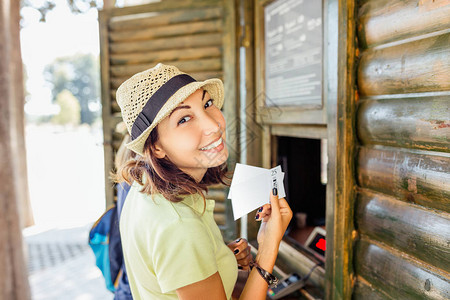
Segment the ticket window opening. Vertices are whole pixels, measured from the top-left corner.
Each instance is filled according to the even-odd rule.
[[[325,139],[314,139],[283,137],[277,137],[277,159],[282,168],[285,172],[285,181],[286,197],[293,212],[293,217],[288,229],[288,235],[302,245],[305,246],[307,239],[316,227],[320,227],[325,229],[326,185],[327,181],[327,148]]]

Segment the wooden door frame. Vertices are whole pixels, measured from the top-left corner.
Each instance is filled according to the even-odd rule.
[[[326,299],[351,299],[354,279],[353,272],[353,245],[356,235],[353,222],[355,190],[355,170],[354,172],[356,147],[355,126],[355,105],[357,94],[355,87],[357,47],[355,22],[356,0],[328,0],[326,7],[326,34],[328,41],[326,49],[326,73],[328,83],[324,91],[327,100],[328,140],[328,174],[326,212],[327,247],[326,256]]]
[[[354,169],[356,148],[355,125],[355,104],[357,100],[357,92],[355,88],[357,49],[355,13],[356,9],[356,0],[323,0],[324,38],[325,42],[323,51],[324,65],[323,79],[324,117],[327,126],[323,128],[319,126],[304,125],[296,126],[290,125],[283,129],[268,125],[262,132],[261,146],[262,154],[260,161],[263,167],[269,167],[273,158],[274,140],[271,134],[278,132],[292,132],[301,128],[310,134],[309,138],[320,138],[325,136],[328,140],[328,175],[326,209],[327,248],[326,254],[325,293],[326,299],[350,299],[352,295],[353,280],[353,244],[357,236],[353,223],[355,187],[355,180]],[[254,30],[255,38],[253,48],[255,54],[253,79],[255,96],[262,89],[260,77],[264,70],[261,61],[263,57],[257,41],[261,39],[261,22],[255,14],[254,19]],[[254,12],[258,9],[257,3],[269,3],[269,0],[255,0]]]

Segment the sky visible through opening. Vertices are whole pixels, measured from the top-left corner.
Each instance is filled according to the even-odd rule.
[[[67,5],[66,1],[58,0],[54,9],[47,14],[45,23],[39,21],[40,14],[35,10],[30,8],[22,9],[23,23],[23,27],[21,31],[21,48],[23,63],[25,64],[28,77],[26,87],[30,95],[26,97],[27,103],[24,110],[28,113],[35,115],[45,115],[50,112],[54,112],[55,108],[52,104],[51,89],[45,81],[43,75],[44,68],[54,60],[59,57],[71,56],[78,53],[91,53],[95,55],[99,55],[99,38],[97,13],[97,9],[90,9],[86,14],[72,14]]]
[[[105,209],[105,182],[103,152],[103,138],[101,122],[96,122],[91,126],[84,124],[80,126],[60,126],[50,122],[38,124],[29,123],[26,127],[26,136],[28,179],[31,205],[36,229],[59,227],[78,226],[95,221]],[[40,15],[36,10],[28,8],[21,11],[23,17],[21,35],[21,44],[22,58],[27,75],[26,87],[28,94],[26,98],[25,113],[34,117],[51,115],[57,113],[59,109],[57,105],[52,103],[51,86],[45,80],[43,75],[45,67],[57,58],[85,54],[99,55],[98,9],[91,9],[83,14],[72,14],[65,0],[58,0],[54,9],[46,15],[46,22],[39,22]]]

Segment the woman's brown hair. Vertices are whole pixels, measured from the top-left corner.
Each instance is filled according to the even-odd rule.
[[[199,193],[205,202],[204,193],[209,185],[221,183],[227,185],[229,180],[227,176],[227,164],[225,163],[216,167],[209,168],[200,182],[196,182],[194,178],[180,170],[176,165],[166,158],[160,159],[153,155],[153,146],[158,140],[159,136],[156,128],[151,131],[144,147],[144,156],[136,156],[134,160],[128,161],[118,168],[115,180],[118,182],[126,181],[130,186],[133,181],[137,181],[143,187],[141,192],[149,195],[157,193],[161,194],[170,201],[175,202],[183,201],[180,195],[185,195]]]

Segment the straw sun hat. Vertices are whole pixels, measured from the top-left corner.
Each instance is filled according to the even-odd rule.
[[[201,88],[207,91],[219,109],[222,107],[224,98],[224,90],[222,81],[219,79],[210,79],[200,82],[173,66],[164,65],[160,63],[154,67],[145,71],[136,74],[121,84],[117,91],[116,99],[121,109],[123,119],[131,136],[132,141],[125,145],[131,150],[143,156],[145,142],[149,136],[150,132],[182,102],[197,90]]]

